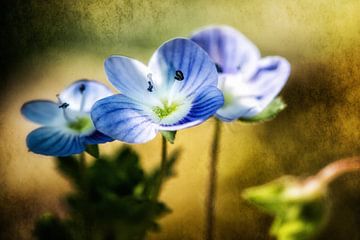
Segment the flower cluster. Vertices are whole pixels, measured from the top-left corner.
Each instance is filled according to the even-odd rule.
[[[121,93],[113,95],[107,87],[95,81],[81,80],[74,83],[59,94],[57,103],[43,100],[30,101],[23,106],[21,111],[26,118],[43,126],[30,133],[27,138],[27,144],[30,151],[46,155],[65,156],[83,152],[87,145],[107,142],[114,139],[129,143],[144,143],[154,138],[158,132],[175,131],[201,124],[213,115],[224,121],[231,121],[241,118],[251,118],[261,113],[274,99],[282,88],[288,78],[290,70],[289,63],[282,57],[267,57],[261,59],[258,49],[243,35],[230,27],[220,26],[206,28],[196,32],[190,39],[176,38],[166,42],[155,51],[147,66],[139,61],[123,56],[112,56],[105,60],[105,70],[110,82]]]

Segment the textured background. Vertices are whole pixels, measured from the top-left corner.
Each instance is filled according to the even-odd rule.
[[[219,167],[219,188],[217,202],[217,239],[269,239],[267,233],[271,218],[259,212],[240,198],[241,191],[247,187],[267,182],[284,174],[308,175],[314,173],[328,163],[339,158],[360,154],[360,24],[360,2],[356,0],[332,0],[266,1],[257,0],[209,1],[142,1],[138,0],[116,1],[111,0],[93,1],[39,1],[1,2],[1,9],[4,22],[1,32],[1,57],[0,134],[0,239],[31,239],[30,234],[33,222],[42,212],[49,210],[63,213],[64,207],[59,198],[63,193],[71,190],[70,185],[55,171],[53,159],[28,153],[25,144],[25,136],[36,126],[22,119],[19,110],[23,102],[36,98],[54,99],[59,90],[79,78],[97,79],[107,83],[103,67],[104,58],[112,54],[121,54],[147,61],[155,49],[164,41],[177,36],[188,36],[190,32],[199,27],[210,24],[229,24],[240,30],[259,46],[263,55],[282,55],[292,63],[292,75],[282,94],[289,107],[274,121],[260,125],[227,124],[223,129]],[[200,126],[179,132],[176,144],[184,149],[184,153],[177,166],[177,177],[168,182],[161,197],[175,211],[162,220],[163,231],[159,234],[153,234],[151,239],[201,239],[203,224],[204,201],[209,149],[213,119]],[[347,240],[360,240],[360,174],[356,173],[341,178],[332,185],[329,197],[333,202],[329,221],[318,239]],[[160,137],[148,143],[134,146],[143,155],[143,164],[147,168],[158,164],[160,152]],[[122,144],[118,142],[103,146],[102,151],[108,153]]]

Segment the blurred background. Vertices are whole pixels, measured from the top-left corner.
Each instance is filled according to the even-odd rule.
[[[264,183],[286,174],[306,176],[316,173],[320,168],[337,159],[360,154],[360,2],[356,0],[308,0],[290,1],[284,0],[266,1],[258,0],[176,1],[138,0],[18,1],[1,2],[2,19],[1,42],[0,161],[0,239],[30,240],[34,221],[45,211],[54,211],[64,216],[66,208],[61,200],[64,193],[71,191],[69,183],[56,171],[53,159],[28,152],[25,143],[26,135],[37,126],[27,121],[20,115],[20,107],[24,102],[34,99],[56,99],[55,95],[74,80],[82,78],[96,79],[109,85],[103,70],[103,60],[111,54],[127,55],[147,62],[153,52],[162,42],[177,36],[187,37],[194,30],[207,24],[228,24],[242,32],[258,46],[263,56],[280,55],[288,59],[292,66],[292,74],[282,94],[289,107],[274,120],[261,125],[225,124],[222,135],[216,208],[216,239],[269,239],[268,230],[272,219],[241,199],[241,193],[244,188]],[[150,239],[201,239],[203,230],[205,187],[208,179],[207,172],[211,138],[214,120],[210,120],[200,126],[178,132],[176,143],[170,150],[180,146],[184,151],[176,167],[177,175],[167,183],[160,197],[174,212],[161,220],[162,232],[150,235]],[[330,219],[317,239],[348,240],[360,240],[360,173],[353,173],[337,180],[332,186],[328,197],[332,200]],[[141,154],[144,167],[148,169],[159,163],[160,149],[159,135],[154,141],[133,147]],[[120,146],[121,141],[101,146],[102,153],[109,154]]]

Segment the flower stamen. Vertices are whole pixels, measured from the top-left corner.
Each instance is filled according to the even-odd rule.
[[[231,105],[232,101],[233,103],[234,98],[231,94],[224,92],[223,93],[224,99],[224,103],[223,108],[227,107],[227,106]]]
[[[150,73],[148,74],[147,75],[148,80],[149,78],[148,85],[149,85],[147,89],[149,92],[153,92],[154,88],[154,84],[152,78],[152,74]]]
[[[80,133],[83,132],[84,132],[93,128],[93,126],[92,122],[90,118],[85,116],[86,117],[77,117],[75,121],[72,121],[67,124],[68,127],[73,130]]]
[[[151,82],[152,81],[148,81],[149,87],[146,89],[150,92],[154,91],[153,90],[153,86]]]
[[[175,75],[174,79],[178,80],[179,81],[185,80],[184,79],[184,75],[182,71],[181,70],[177,70],[175,73]]]
[[[85,103],[85,96],[84,92],[86,89],[86,88],[85,84],[81,84],[79,87],[79,90],[82,96],[81,98],[80,107],[80,111],[84,111],[83,110]]]
[[[66,121],[68,122],[72,122],[72,120],[69,116],[66,110],[69,106],[69,104],[65,102],[62,102],[62,101],[59,96],[59,94],[56,95],[56,96],[58,99],[60,106],[59,104],[59,109],[60,107],[63,111],[63,115]]]
[[[62,103],[59,107],[59,108],[63,108],[64,109],[68,107],[69,105],[69,104],[65,102],[66,103]]]
[[[178,106],[178,104],[173,103],[170,105],[169,106],[166,102],[165,104],[164,102],[163,107],[161,107],[157,106],[152,109],[155,114],[161,119],[163,119],[167,117],[177,110]]]

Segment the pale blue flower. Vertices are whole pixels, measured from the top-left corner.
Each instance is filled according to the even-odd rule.
[[[58,102],[46,100],[36,100],[27,102],[22,106],[21,111],[24,117],[33,122],[43,126],[36,129],[29,134],[26,140],[29,150],[35,153],[54,156],[66,156],[83,152],[87,144],[95,144],[107,142],[113,139],[96,130],[90,117],[90,109],[97,100],[111,95],[112,93],[110,89],[104,85],[96,81],[90,80],[80,80],[75,82],[58,94]]]
[[[223,92],[225,101],[223,106],[216,112],[216,116],[223,121],[232,121],[240,118],[245,119],[251,118],[259,114],[274,100],[281,90],[288,79],[290,72],[290,65],[286,59],[278,56],[273,56],[261,58],[259,51],[255,45],[243,35],[239,32],[232,28],[227,26],[213,26],[201,29],[193,34],[191,39],[204,49],[210,56],[216,64],[219,75],[219,81],[218,86]]]
[[[198,125],[213,115],[223,104],[223,95],[217,87],[218,75],[214,64],[209,57],[207,53],[196,44],[187,39],[177,38],[164,43],[153,55],[148,66],[136,60],[122,56],[111,56],[105,62],[105,68],[109,81],[122,93],[97,101],[92,110],[91,115],[96,128],[102,132],[116,139],[129,143],[144,143],[154,138],[158,131],[174,131]]]

